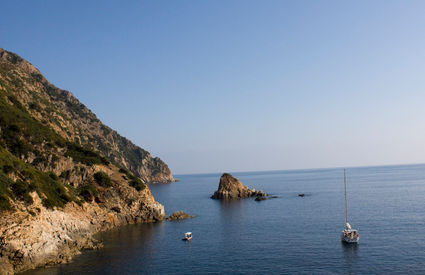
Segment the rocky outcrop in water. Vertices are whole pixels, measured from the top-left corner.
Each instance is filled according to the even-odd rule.
[[[255,201],[262,201],[272,199],[274,198],[278,198],[278,196],[274,195],[271,196],[267,194],[263,195],[265,196],[256,196]]]
[[[236,199],[252,197],[257,197],[255,196],[262,197],[266,196],[268,195],[261,190],[250,189],[242,184],[240,181],[228,173],[224,173],[220,179],[218,190],[210,197],[216,199]]]
[[[182,211],[175,211],[177,212],[173,212],[168,218],[167,216],[167,220],[171,221],[174,220],[180,220],[189,218],[193,218],[193,216],[186,213]]]
[[[261,201],[266,200],[269,198],[266,196],[257,196],[255,199],[255,201]]]

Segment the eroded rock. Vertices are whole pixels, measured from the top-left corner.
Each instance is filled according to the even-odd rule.
[[[250,189],[246,186],[245,186],[237,179],[228,173],[224,173],[220,178],[219,187],[217,191],[210,198],[217,199],[236,199],[252,197],[256,196],[263,197],[267,196],[267,194],[261,190]]]
[[[182,211],[177,211],[173,213],[166,219],[171,221],[174,220],[180,220],[189,218],[193,218],[193,216],[186,213]]]

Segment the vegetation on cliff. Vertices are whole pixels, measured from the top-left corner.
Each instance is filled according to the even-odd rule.
[[[19,200],[31,203],[30,192],[36,191],[46,207],[62,207],[67,203],[72,201],[79,203],[97,195],[97,186],[107,188],[112,186],[112,179],[104,172],[88,173],[94,165],[104,165],[108,166],[111,162],[122,167],[120,170],[129,186],[139,191],[146,189],[143,181],[170,181],[174,179],[165,164],[157,158],[152,158],[148,152],[136,146],[103,124],[83,105],[68,92],[58,89],[52,85],[30,64],[15,54],[0,50],[0,210],[12,209],[10,200]],[[110,143],[115,141],[119,150],[112,148]],[[137,176],[142,176],[143,180]]]
[[[89,165],[110,162],[125,168],[137,177],[142,179],[145,183],[154,182],[172,182],[174,179],[168,166],[159,158],[154,158],[147,152],[105,125],[85,106],[80,102],[69,92],[57,88],[48,82],[35,67],[15,54],[0,49],[0,92],[4,92],[3,99],[6,103],[12,105],[34,120],[47,127],[47,131],[54,132],[65,140],[67,148],[67,156],[72,157],[75,161]],[[27,143],[20,143],[15,146],[24,153],[28,150]],[[34,130],[39,126],[31,122]],[[35,131],[30,131],[36,136],[40,136]],[[91,152],[99,154],[101,158]]]
[[[31,64],[14,54],[0,49],[0,214],[4,217],[0,221],[0,271],[16,272],[48,264],[58,263],[68,259],[82,248],[91,247],[90,236],[95,232],[123,224],[142,222],[150,222],[165,219],[164,207],[154,200],[144,182],[164,182],[174,180],[166,164],[157,158],[152,158],[149,153],[138,147],[100,122],[95,115],[69,93],[52,86]]]

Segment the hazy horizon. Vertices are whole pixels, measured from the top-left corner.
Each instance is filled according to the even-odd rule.
[[[402,164],[402,163],[397,164],[396,162],[392,164],[384,164],[370,165],[348,166],[326,167],[320,167],[300,168],[284,169],[262,170],[235,171],[226,171],[228,170],[220,171],[205,172],[187,173],[183,173],[173,174],[173,176],[179,176],[200,175],[219,174],[226,173],[243,174],[248,173],[246,174],[253,173],[265,173],[280,172],[303,171],[326,170],[341,169],[342,172],[345,168],[348,174],[350,169],[368,168],[391,167],[402,167],[407,166],[405,167],[416,166],[425,166],[425,163],[406,163]]]
[[[166,162],[174,174],[264,171],[425,163],[425,107],[425,38],[423,34],[425,1],[361,1],[350,3],[335,1],[186,1],[98,2],[14,1],[3,3],[4,13],[0,19],[0,47],[18,54],[36,66],[51,83],[72,93],[107,125]]]

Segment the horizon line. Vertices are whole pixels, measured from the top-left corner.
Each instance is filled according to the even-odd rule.
[[[232,173],[245,173],[264,172],[268,172],[293,171],[314,170],[336,169],[350,169],[357,168],[378,167],[403,166],[425,165],[425,161],[424,163],[420,162],[422,163],[409,163],[399,164],[401,163],[395,164],[386,164],[370,165],[348,166],[325,167],[313,168],[305,168],[283,169],[261,170],[238,171],[234,171],[214,172],[207,172],[191,173],[173,174],[173,177],[179,176],[194,175],[206,175],[211,174]]]

